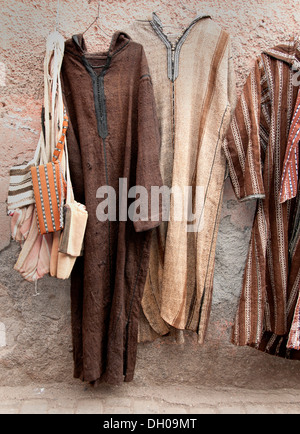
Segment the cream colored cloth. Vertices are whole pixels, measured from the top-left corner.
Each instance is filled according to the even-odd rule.
[[[88,213],[85,205],[81,204],[75,200],[73,190],[70,173],[68,153],[67,142],[65,145],[65,161],[67,180],[67,195],[65,207],[65,216],[64,229],[62,232],[58,248],[57,263],[57,277],[60,279],[68,279],[70,276],[77,258],[82,255],[83,251],[84,238],[88,219]]]
[[[194,202],[198,199],[202,211],[198,222],[200,231],[188,233],[186,220],[179,222],[172,220],[175,200],[171,200],[171,221],[154,231],[150,256],[150,265],[142,303],[143,313],[140,324],[139,341],[152,340],[156,337],[166,334],[174,327],[179,330],[189,329],[199,333],[199,342],[203,343],[208,322],[212,298],[215,251],[223,193],[223,188],[226,164],[221,145],[229,124],[236,102],[236,89],[231,50],[230,36],[208,17],[199,17],[192,24],[180,42],[181,50],[174,51],[173,56],[179,55],[177,72],[178,76],[173,82],[170,78],[171,53],[168,61],[168,51],[163,28],[159,25],[159,20],[155,18],[151,21],[137,21],[126,30],[133,40],[142,44],[147,56],[153,83],[161,136],[160,168],[164,184],[170,187],[178,186],[183,190],[185,186],[200,187]]]

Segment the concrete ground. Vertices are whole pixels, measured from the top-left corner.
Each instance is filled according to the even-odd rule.
[[[85,384],[75,382],[71,384],[58,383],[54,384],[34,384],[21,387],[0,387],[0,414],[110,414],[131,415],[135,414],[162,415],[182,415],[186,416],[204,414],[300,414],[300,391],[283,389],[271,390],[256,390],[233,388],[226,388],[214,389],[180,385],[168,386],[140,386],[133,383],[116,386],[103,385],[93,388]]]

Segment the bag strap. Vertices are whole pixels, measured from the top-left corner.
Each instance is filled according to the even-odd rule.
[[[60,140],[58,141],[55,149],[54,150],[52,160],[53,162],[58,161],[62,162],[63,152],[66,140],[66,134],[68,127],[68,118],[65,108],[64,110],[64,118],[62,128],[62,132]]]
[[[46,158],[44,150],[44,136],[42,132],[41,132],[35,152],[33,160],[34,164],[37,166],[44,162]]]
[[[67,141],[65,141],[65,159],[66,171],[67,183],[67,187],[66,204],[70,204],[74,202],[74,195],[73,190],[70,173],[69,163],[68,150],[67,145]]]
[[[38,143],[35,152],[33,160],[35,165],[37,166],[41,163],[46,162],[45,147],[45,109],[46,108],[42,107],[41,116],[41,131]]]
[[[64,52],[64,39],[59,32],[55,31],[50,34],[47,39],[46,49],[46,53],[44,61],[44,96],[45,118],[45,150],[48,160],[47,162],[51,161],[58,139],[58,138],[62,132],[64,117],[64,111],[62,93],[62,89],[60,77],[60,73]]]

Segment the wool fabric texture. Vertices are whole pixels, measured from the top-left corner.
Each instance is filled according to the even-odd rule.
[[[244,281],[232,337],[233,343],[237,345],[249,345],[271,354],[291,358],[299,358],[299,351],[287,348],[287,341],[291,328],[299,293],[300,273],[300,232],[299,228],[300,214],[299,193],[294,197],[282,202],[281,193],[284,181],[284,168],[287,161],[286,153],[292,142],[289,140],[293,118],[296,108],[298,88],[295,84],[294,75],[300,59],[299,41],[292,39],[289,43],[280,45],[264,52],[258,57],[245,85],[234,116],[224,143],[224,148],[228,161],[231,179],[237,198],[241,200],[257,199],[257,206],[244,276]]]
[[[124,32],[116,32],[112,39],[110,49],[107,53],[87,53],[83,35],[76,35],[66,42],[62,73],[65,101],[69,116],[68,145],[70,170],[75,200],[85,205],[89,216],[85,233],[84,256],[77,259],[71,277],[71,297],[74,358],[74,376],[90,383],[103,382],[114,384],[133,379],[136,359],[138,324],[141,300],[148,267],[151,229],[160,224],[160,216],[154,221],[118,221],[99,221],[96,214],[100,201],[97,197],[97,190],[103,186],[113,187],[116,193],[117,210],[119,206],[119,179],[124,178],[127,182],[126,196],[131,187],[138,185],[145,187],[150,196],[151,186],[162,186],[158,160],[160,141],[152,84],[146,57],[142,46],[134,42]]]
[[[153,232],[149,267],[142,304],[143,308],[140,324],[140,341],[152,340],[175,330],[191,330],[197,332],[199,343],[204,341],[209,318],[212,300],[216,242],[222,201],[226,162],[221,145],[230,121],[236,102],[235,76],[232,62],[230,36],[209,17],[196,17],[177,39],[166,34],[163,25],[155,13],[149,20],[135,22],[126,30],[134,40],[142,44],[146,53],[153,82],[161,137],[160,160],[160,168],[164,185],[174,188],[179,187],[182,192],[187,185],[193,188],[193,204],[198,203],[199,214],[195,230],[185,217],[180,222],[174,219],[175,202],[174,195],[171,196],[170,219]]]

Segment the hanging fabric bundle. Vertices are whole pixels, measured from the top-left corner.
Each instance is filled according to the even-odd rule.
[[[60,72],[64,51],[64,38],[56,31],[48,35],[46,46],[46,53],[44,63],[44,102],[45,118],[44,131],[41,132],[37,150],[35,155],[36,159],[35,164],[29,168],[31,175],[31,170],[40,165],[45,165],[50,162],[53,157],[58,139],[63,134],[64,122],[64,112],[60,79]],[[36,216],[36,206],[35,204],[24,214],[23,210],[15,210],[16,215],[14,221],[13,233],[17,240],[24,241],[20,254],[14,268],[15,270],[19,271],[23,278],[29,281],[36,281],[50,272],[51,254],[53,247],[54,233],[42,234],[39,231],[38,222]],[[62,173],[65,169],[64,160],[62,156],[61,167],[62,165]],[[32,195],[34,196],[32,183]]]
[[[31,205],[20,208],[14,211],[11,220],[11,233],[12,239],[20,243],[24,242],[28,235],[34,213],[34,206],[32,203]]]

